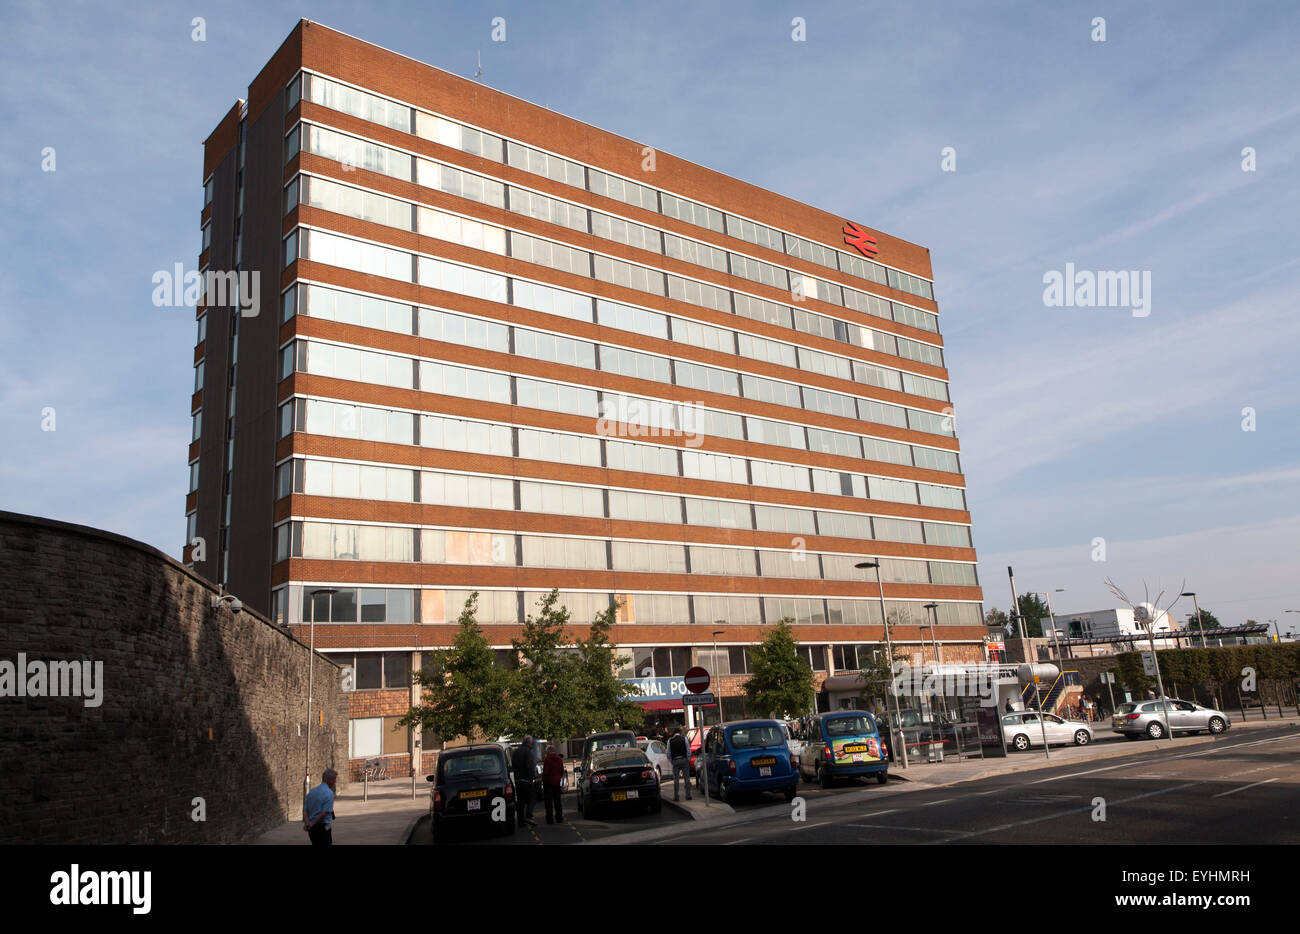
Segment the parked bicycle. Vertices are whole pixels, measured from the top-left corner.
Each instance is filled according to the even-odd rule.
[[[370,781],[377,781],[387,779],[388,775],[386,763],[381,759],[377,758],[367,761],[363,771],[365,780]]]

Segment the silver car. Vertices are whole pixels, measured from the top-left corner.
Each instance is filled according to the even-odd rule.
[[[1231,724],[1229,717],[1220,711],[1182,700],[1168,698],[1120,704],[1112,718],[1112,731],[1133,740],[1145,735],[1155,740],[1166,736],[1166,720],[1169,730],[1175,735],[1180,733],[1193,734],[1204,731],[1217,735],[1229,728]]]
[[[1018,751],[1024,751],[1034,746],[1042,747],[1045,732],[1048,745],[1072,744],[1084,746],[1093,740],[1092,729],[1084,722],[1066,720],[1053,714],[1044,714],[1041,723],[1039,711],[1027,710],[1005,714],[1002,719],[1004,735],[1008,744]]]

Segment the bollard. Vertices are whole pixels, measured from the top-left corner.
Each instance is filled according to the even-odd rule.
[[[365,769],[363,772],[363,802],[368,800],[368,795],[369,769]]]

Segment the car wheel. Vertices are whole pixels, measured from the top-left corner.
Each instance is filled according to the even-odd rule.
[[[662,767],[655,765],[656,778],[659,783],[663,783],[663,778],[661,768]]]
[[[888,776],[887,772],[882,771],[882,772],[877,773],[877,782],[882,785],[887,784],[888,780]]]
[[[1146,732],[1151,739],[1159,739],[1163,737],[1164,733],[1164,727],[1158,720],[1150,724]]]
[[[1218,717],[1212,717],[1209,722],[1208,727],[1211,734],[1216,735],[1222,733],[1226,727],[1224,720]]]
[[[576,799],[576,806],[579,814],[585,816],[584,805],[584,799],[581,790],[579,789]]]
[[[1091,741],[1091,736],[1087,730],[1078,730],[1074,735],[1074,743],[1079,746],[1087,745]]]
[[[729,799],[729,794],[725,783],[720,780],[718,787],[718,800],[722,803],[727,803]]]
[[[446,831],[439,827],[438,823],[434,822],[431,827],[431,844],[436,845],[446,842]]]
[[[823,790],[830,788],[832,783],[828,768],[819,763],[817,770],[817,782]]]
[[[797,786],[791,786],[783,789],[784,796],[786,801],[789,802],[793,800],[797,793]]]
[[[657,799],[651,804],[650,811],[651,814],[660,814],[662,811],[662,800]]]
[[[1013,738],[1012,744],[1015,749],[1022,752],[1028,750],[1030,747],[1030,740],[1028,736],[1024,734],[1019,734]]]

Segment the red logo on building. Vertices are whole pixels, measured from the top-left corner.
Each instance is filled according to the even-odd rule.
[[[877,242],[875,238],[867,234],[865,230],[858,225],[850,221],[846,221],[843,230],[845,243],[854,246],[863,256],[873,256],[878,253]]]

